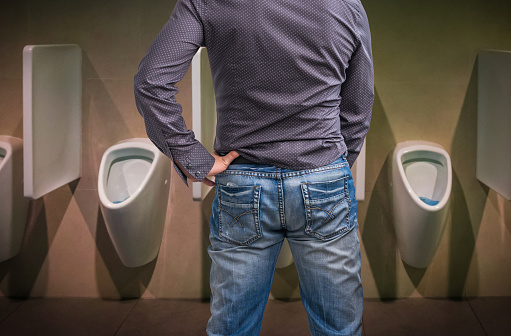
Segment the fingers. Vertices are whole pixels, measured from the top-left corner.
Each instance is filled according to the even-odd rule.
[[[221,156],[215,151],[213,151],[212,154],[215,158],[216,163],[215,164],[207,176],[214,176],[219,173],[223,171],[231,164],[234,159],[240,156],[240,154],[235,151],[231,151],[227,154],[225,156]],[[204,178],[201,182],[208,186],[212,186],[211,187],[215,186],[215,182],[212,181],[207,178]]]
[[[236,151],[232,151],[227,154],[228,155],[223,156],[219,156],[216,152],[213,152],[213,156],[215,157],[215,161],[214,165],[211,169],[207,176],[209,177],[214,176],[226,170],[228,166],[232,163],[233,160],[239,156],[240,156]],[[203,181],[203,182],[207,184],[207,182]],[[214,186],[214,182],[210,182],[213,183]]]
[[[235,151],[231,151],[227,154],[230,155],[232,155],[233,160],[241,155],[237,152]]]
[[[230,151],[228,154],[222,157],[221,158],[224,163],[226,167],[229,166],[234,159],[240,156],[236,151]]]

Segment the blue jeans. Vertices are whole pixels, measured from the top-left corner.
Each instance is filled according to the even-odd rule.
[[[207,327],[207,335],[259,335],[264,311],[272,284],[276,263],[284,238],[288,240],[298,273],[301,298],[307,313],[311,335],[360,335],[362,330],[363,295],[360,274],[361,261],[358,234],[357,207],[353,180],[345,155],[332,163],[316,169],[298,170],[283,169],[267,165],[245,164],[232,164],[224,172],[216,176],[216,190],[210,222],[210,245],[207,249],[211,259],[210,285],[211,289],[211,315]]]

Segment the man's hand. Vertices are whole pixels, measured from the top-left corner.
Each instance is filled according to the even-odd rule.
[[[235,158],[239,157],[239,154],[235,151],[230,151],[227,155],[223,156],[218,155],[218,154],[215,150],[212,154],[215,159],[214,165],[210,171],[207,176],[214,176],[226,170],[227,168]],[[184,168],[181,163],[176,160],[173,161],[189,179],[194,182],[198,182],[197,179],[187,172]],[[213,186],[216,184],[210,180],[206,177],[201,182],[209,186]]]
[[[213,155],[215,159],[215,163],[211,170],[210,171],[207,176],[214,176],[226,170],[227,168],[235,158],[239,157],[239,155],[236,151],[232,151],[227,154],[228,155],[223,156],[219,156],[217,152],[215,151],[211,154]],[[214,186],[215,184],[214,182],[210,180],[206,177],[201,182],[209,186]]]

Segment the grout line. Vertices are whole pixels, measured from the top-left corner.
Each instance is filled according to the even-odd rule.
[[[484,327],[484,326],[477,315],[475,311],[470,303],[470,300],[467,298],[465,298],[470,308],[480,325],[484,332],[486,336],[490,336]]]
[[[0,325],[9,319],[16,311],[20,309],[20,308],[23,303],[24,302],[20,302],[14,310],[7,315],[4,319],[0,320]]]
[[[29,42],[31,38],[30,30],[31,16],[31,10],[30,1],[27,1],[26,4],[26,17],[27,21],[26,26],[26,34],[25,39],[26,37],[26,42]]]
[[[137,302],[133,305],[132,309],[131,309],[123,320],[121,324],[119,326],[114,334],[114,336],[117,335],[120,330],[132,312],[137,305],[139,303],[140,299],[137,299]]]

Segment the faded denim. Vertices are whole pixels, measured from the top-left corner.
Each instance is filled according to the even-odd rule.
[[[357,204],[353,180],[344,154],[339,159],[328,165],[319,168],[302,170],[283,169],[267,165],[245,164],[233,164],[224,172],[216,176],[216,188],[210,223],[210,245],[208,249],[211,260],[210,284],[211,288],[211,316],[207,328],[207,335],[259,335],[264,311],[271,287],[277,259],[284,239],[288,239],[299,277],[301,298],[307,312],[310,331],[313,336],[360,335],[362,330],[363,295],[360,274],[361,259],[358,235]]]

